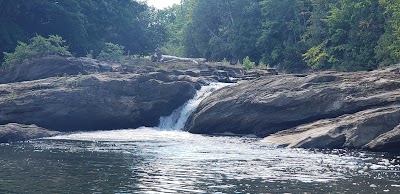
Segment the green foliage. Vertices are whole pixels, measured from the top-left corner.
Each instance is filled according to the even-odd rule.
[[[329,14],[318,14],[319,20],[325,22],[312,21],[314,26],[316,25],[320,27],[319,30],[326,29],[327,33],[320,33],[319,36],[309,39],[310,42],[308,51],[303,56],[308,65],[314,69],[334,69],[342,71],[352,71],[373,69],[377,67],[378,61],[375,55],[378,42],[384,31],[383,25],[384,21],[383,13],[383,9],[377,0],[363,0],[359,1],[347,0],[340,0],[336,1],[330,0],[326,0],[329,2],[321,2],[329,5]],[[327,9],[327,7],[319,4],[313,8]]]
[[[87,58],[89,58],[93,59],[93,50],[90,50],[86,55]]]
[[[328,65],[327,62],[328,60],[329,62],[329,56],[325,49],[326,45],[326,41],[316,46],[311,47],[304,55],[303,53],[304,61],[313,69],[326,69]]]
[[[243,60],[243,64],[242,65],[248,70],[255,69],[256,67],[255,62],[252,62],[249,57],[248,55],[247,58],[246,56]]]
[[[16,46],[18,40],[26,42],[36,34],[43,36],[47,36],[51,34],[58,34],[68,41],[69,49],[77,56],[84,56],[93,50],[93,56],[97,56],[100,52],[104,43],[111,42],[125,46],[126,50],[130,50],[130,54],[146,55],[165,42],[167,37],[165,27],[157,17],[157,11],[147,6],[144,2],[131,0],[65,0],[61,1],[41,0],[0,0],[0,51],[5,52],[12,52]],[[0,58],[3,58],[2,53],[0,53]]]
[[[124,46],[119,45],[117,44],[109,43],[105,43],[105,47],[100,53],[97,58],[99,60],[111,62],[121,62],[124,58]]]
[[[4,61],[3,66],[8,67],[17,63],[20,63],[26,60],[34,58],[46,56],[51,55],[70,56],[72,54],[68,50],[68,46],[62,46],[63,43],[65,43],[61,36],[55,35],[50,35],[49,38],[45,38],[39,35],[38,35],[31,39],[29,44],[24,43],[19,41],[14,53],[10,53],[4,52],[5,58],[4,56]]]
[[[258,5],[258,1],[250,0],[233,0],[229,1],[223,0],[203,0],[201,1],[191,0],[182,1],[181,7],[177,5],[169,9],[160,12],[162,20],[166,25],[170,36],[169,41],[162,50],[169,54],[180,56],[206,58],[211,61],[220,61],[226,58],[229,62],[231,59],[236,60],[249,56],[253,59],[259,60],[262,52],[254,46],[261,32],[261,20],[262,22],[261,11]]]
[[[160,12],[163,23],[166,24],[170,38],[163,51],[168,53],[190,57],[202,57],[212,61],[220,61],[225,58],[229,60],[237,60],[248,56],[254,60],[288,72],[301,71],[310,68],[319,70],[330,69],[345,71],[352,71],[374,69],[381,66],[400,62],[400,1],[394,0],[266,0],[204,0],[200,1],[192,0],[186,0],[180,5]]]
[[[225,57],[222,62],[223,67],[224,66],[228,66],[229,64],[229,63]]]
[[[375,48],[376,57],[379,62],[380,67],[386,66],[400,62],[400,2],[395,0],[380,0],[381,5],[383,6],[385,10],[384,15],[385,13],[385,31],[383,35],[379,38],[378,44]]]
[[[166,71],[167,69],[167,67],[163,65],[159,65],[156,69],[158,71]]]
[[[301,71],[301,69],[305,69],[306,65],[302,58],[302,54],[306,52],[305,43],[301,40],[305,32],[308,16],[308,9],[304,3],[304,1],[298,0],[264,0],[260,3],[264,19],[263,24],[263,30],[262,34],[258,40],[257,45],[260,49],[264,51],[262,61],[267,64],[274,66],[282,70],[289,71]]]
[[[65,1],[21,0],[0,1],[0,50],[9,53],[17,46],[18,53],[6,54],[6,66],[32,56],[28,42],[29,38],[37,34],[44,36],[51,34],[58,34],[67,40],[70,50],[78,56],[98,57],[104,60],[121,61],[121,47],[114,47],[115,51],[106,48],[100,53],[105,43],[110,42],[121,45],[132,55],[147,55],[159,47],[166,54],[184,57],[201,57],[213,61],[237,61],[247,56],[258,64],[263,63],[282,70],[292,71],[302,71],[308,68],[321,70],[330,69],[349,71],[372,69],[400,62],[400,1],[396,0],[233,0],[183,0],[180,4],[164,10],[154,10],[141,1],[125,0],[69,0]]]
[[[10,94],[10,97],[9,98],[13,100],[17,98],[18,96],[17,92],[13,90]]]

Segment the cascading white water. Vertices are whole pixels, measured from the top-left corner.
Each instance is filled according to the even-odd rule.
[[[230,84],[224,83],[211,83],[210,85],[206,86],[202,86],[200,90],[198,91],[197,92],[193,99],[190,100],[183,105],[177,109],[170,115],[166,117],[161,117],[160,119],[160,123],[158,127],[161,130],[181,130],[183,129],[186,122],[189,117],[195,110],[203,99],[204,99],[208,96],[213,92]]]

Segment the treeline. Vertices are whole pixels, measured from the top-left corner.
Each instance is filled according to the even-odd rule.
[[[88,54],[97,56],[103,48],[107,47],[106,43],[111,42],[115,44],[123,45],[126,53],[142,55],[146,55],[151,52],[161,43],[161,44],[167,39],[165,27],[161,24],[157,18],[157,11],[149,7],[144,3],[131,0],[0,0],[0,57],[3,58],[3,52],[13,52],[16,46],[18,41],[27,42],[37,35],[45,37],[49,35],[59,35],[64,39],[71,52],[76,56],[84,56]]]
[[[113,43],[120,48],[124,48],[125,54],[146,55],[152,52],[158,47],[166,54],[188,57],[201,57],[213,61],[241,61],[248,56],[247,60],[288,71],[302,71],[308,69],[332,69],[346,71],[368,70],[400,62],[400,0],[182,0],[182,4],[160,11],[151,8],[141,1],[131,0],[0,0],[0,57],[3,58],[3,52],[13,52],[19,41],[28,42],[38,35],[45,37],[52,35],[61,36],[69,50],[74,56],[96,56]]]
[[[400,62],[400,1],[396,0],[184,0],[182,4],[160,12],[161,21],[166,27],[168,31],[168,43],[161,49],[166,53],[190,57],[203,57],[213,61],[230,60],[239,60],[249,56],[252,61],[289,71],[300,71],[308,68],[319,69],[333,69],[347,71],[368,70]]]

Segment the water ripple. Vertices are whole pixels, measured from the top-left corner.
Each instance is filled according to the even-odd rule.
[[[400,166],[399,157],[382,155],[359,151],[335,150],[312,150],[279,148],[273,145],[262,142],[258,138],[235,137],[217,137],[197,135],[178,131],[161,131],[148,128],[131,130],[106,131],[70,134],[24,143],[9,145],[10,150],[5,146],[0,146],[0,163],[3,167],[0,171],[0,188],[10,188],[10,184],[16,185],[22,176],[40,186],[40,180],[54,183],[54,187],[42,187],[57,193],[71,187],[80,192],[99,193],[217,193],[314,192],[318,193],[335,192],[344,193],[356,190],[360,192],[399,192],[400,179],[399,174]],[[23,189],[26,185],[2,191],[22,193],[18,188]],[[39,193],[44,191],[31,186],[27,189],[36,189]]]

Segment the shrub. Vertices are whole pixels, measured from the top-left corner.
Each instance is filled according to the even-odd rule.
[[[23,62],[30,59],[35,58],[51,55],[70,56],[72,55],[68,50],[68,46],[62,46],[63,43],[65,43],[61,36],[55,35],[50,35],[49,38],[45,38],[39,35],[37,35],[31,39],[29,44],[23,42],[19,42],[14,52],[10,53],[4,52],[5,57],[4,58],[3,67],[9,67],[14,64]]]
[[[224,66],[228,66],[229,64],[229,63],[225,57],[222,62],[223,67]]]
[[[243,66],[248,70],[256,68],[255,62],[252,62],[249,57],[248,55],[247,57],[243,59]]]
[[[124,56],[124,46],[116,44],[110,43],[105,43],[105,47],[100,53],[97,58],[99,60],[113,62],[120,62],[123,60]]]
[[[89,58],[93,59],[93,50],[90,50],[86,55],[87,58]]]

